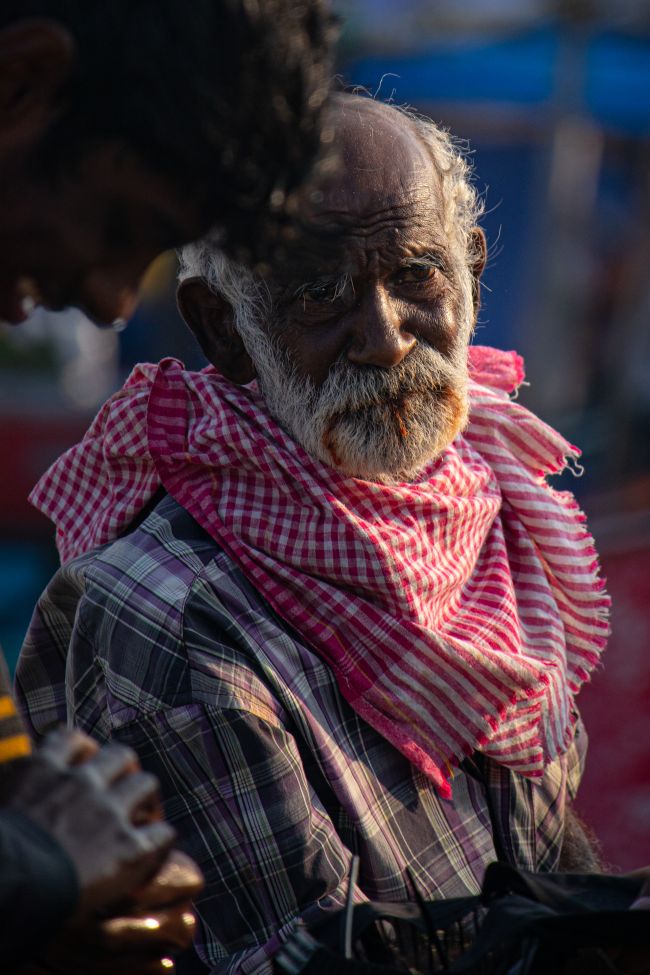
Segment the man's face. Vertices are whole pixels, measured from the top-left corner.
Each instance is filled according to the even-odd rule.
[[[143,165],[127,148],[106,144],[90,152],[72,171],[51,181],[27,159],[17,157],[4,163],[1,174],[5,190],[0,189],[2,216],[0,230],[3,258],[0,267],[0,319],[18,325],[35,303],[57,310],[74,304],[99,324],[108,324],[119,318],[129,318],[134,308],[140,279],[152,259],[165,249],[195,237],[207,229],[195,203],[189,203],[166,180]]]
[[[466,348],[473,320],[465,255],[455,254],[444,228],[444,210],[439,176],[430,154],[409,121],[395,111],[367,100],[354,100],[359,110],[341,112],[336,134],[344,166],[327,184],[303,191],[303,204],[309,223],[338,232],[339,250],[314,248],[285,268],[275,268],[268,283],[275,311],[264,328],[239,328],[257,371],[259,384],[271,413],[310,452],[348,475],[376,481],[410,480],[454,439],[466,420]]]

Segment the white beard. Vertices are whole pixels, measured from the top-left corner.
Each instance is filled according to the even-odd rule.
[[[269,411],[285,430],[308,452],[347,476],[382,483],[396,483],[413,480],[428,462],[442,453],[464,427],[468,413],[466,343],[456,350],[452,359],[445,357],[427,345],[418,344],[400,364],[389,369],[369,366],[355,366],[344,358],[336,362],[318,390],[309,379],[298,377],[287,355],[259,324],[250,320],[238,323],[238,329],[256,368],[259,387]]]

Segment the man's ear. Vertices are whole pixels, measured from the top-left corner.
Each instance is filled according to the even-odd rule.
[[[223,297],[213,292],[202,278],[193,277],[180,282],[177,292],[177,302],[180,313],[198,341],[205,356],[225,377],[240,385],[250,383],[256,376],[255,368],[234,325],[234,315],[232,307]]]
[[[0,30],[0,148],[12,149],[35,142],[47,129],[60,109],[59,94],[61,86],[71,71],[76,55],[74,37],[64,26],[49,20],[35,18],[17,22]]]
[[[474,312],[474,323],[475,325],[480,307],[480,278],[486,265],[487,257],[487,245],[484,231],[479,227],[474,227],[470,232],[469,256],[470,254],[469,265],[472,276],[472,293]]]

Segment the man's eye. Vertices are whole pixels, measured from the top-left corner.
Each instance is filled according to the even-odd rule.
[[[420,283],[428,281],[434,278],[436,274],[436,268],[430,265],[420,264],[413,264],[401,270],[396,277],[399,284],[403,284]]]
[[[302,298],[307,301],[311,301],[321,303],[334,300],[335,296],[335,290],[333,285],[322,285],[316,287],[308,288],[302,292]]]
[[[305,304],[310,303],[320,304],[331,303],[340,298],[345,288],[344,282],[339,281],[317,283],[300,288],[296,296],[300,300]]]

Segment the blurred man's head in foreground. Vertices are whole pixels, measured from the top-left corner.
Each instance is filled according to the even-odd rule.
[[[334,97],[327,124],[334,132],[339,166],[313,176],[298,194],[302,223],[311,233],[308,243],[289,260],[273,263],[265,277],[248,273],[207,241],[183,249],[179,305],[210,361],[231,380],[244,384],[256,379],[269,411],[305,450],[347,475],[371,481],[410,481],[456,437],[467,419],[467,347],[478,311],[479,279],[485,260],[485,239],[476,224],[482,205],[470,181],[468,164],[448,134],[431,122],[368,98],[344,94]]]
[[[255,261],[274,238],[288,197],[302,179],[320,147],[321,113],[328,87],[331,20],[322,0],[191,0],[5,0],[0,11],[0,318],[19,323],[33,302],[56,308],[77,304],[102,323],[130,314],[140,276],[152,258],[164,249],[190,240],[217,224],[231,250]]]

